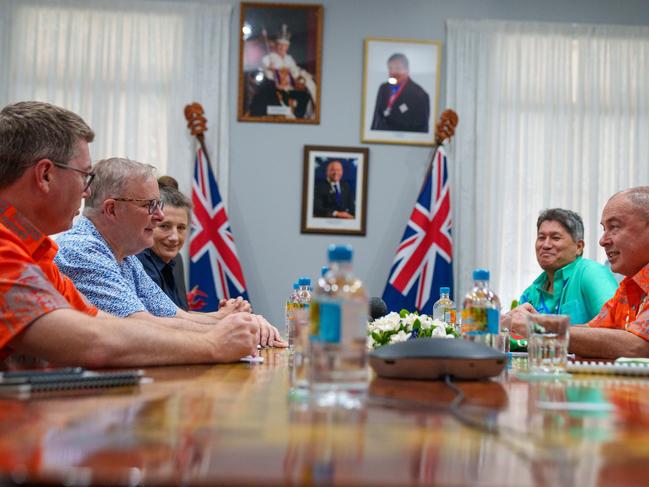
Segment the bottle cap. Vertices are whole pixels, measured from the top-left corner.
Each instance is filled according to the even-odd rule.
[[[323,276],[329,271],[329,267],[327,266],[322,266],[320,275]]]
[[[441,294],[450,294],[450,288],[448,287],[440,287],[439,291],[441,296]]]
[[[490,275],[489,270],[485,269],[475,269],[473,273],[473,279],[476,280],[488,280],[490,279]]]
[[[299,286],[309,286],[311,285],[311,281],[310,278],[301,277],[303,278],[299,278],[298,282]]]
[[[330,262],[351,262],[353,254],[353,251],[351,245],[339,245],[331,244],[328,249],[328,257]]]

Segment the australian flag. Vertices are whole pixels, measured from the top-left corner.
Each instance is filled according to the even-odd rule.
[[[192,191],[192,199],[193,205],[189,252],[190,258],[189,278],[190,284],[190,308],[205,311],[216,311],[220,300],[240,296],[248,300],[245,282],[224,204],[221,198],[215,177],[207,159],[200,148],[197,150]]]
[[[439,288],[445,286],[453,289],[450,191],[448,177],[447,158],[441,145],[437,150],[423,186],[409,220],[394,260],[383,296],[389,311],[399,311],[404,308],[410,311],[417,310],[421,313],[431,314],[433,304],[439,297]]]

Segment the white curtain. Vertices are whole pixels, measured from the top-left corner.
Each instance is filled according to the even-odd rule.
[[[451,147],[454,212],[455,273],[456,291],[462,295],[470,286],[472,268],[485,267],[491,270],[493,286],[506,308],[541,271],[536,262],[534,250],[537,217],[541,210],[553,207],[572,209],[581,215],[585,225],[585,256],[603,263],[605,256],[598,245],[601,211],[608,198],[615,192],[632,186],[649,184],[649,28],[563,24],[449,20],[447,24],[447,105],[457,110],[460,120],[456,138]]]
[[[156,165],[159,173],[175,176],[186,193],[190,192],[194,157],[194,143],[187,129],[183,111],[185,105],[195,101],[203,105],[208,121],[207,144],[223,196],[227,202],[228,176],[228,124],[229,120],[228,77],[231,5],[208,5],[191,2],[100,0],[86,1],[0,0],[0,65],[4,74],[0,77],[0,106],[22,100],[40,100],[63,106],[81,115],[96,132],[96,140],[90,147],[93,160],[114,156],[121,156]]]

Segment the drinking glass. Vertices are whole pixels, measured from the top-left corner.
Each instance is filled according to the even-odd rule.
[[[528,317],[528,371],[533,374],[561,374],[566,372],[567,354],[569,337],[570,317],[565,315],[533,314]]]

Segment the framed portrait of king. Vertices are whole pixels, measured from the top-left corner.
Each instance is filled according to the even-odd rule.
[[[360,147],[315,146],[304,146],[304,157],[301,233],[310,233],[358,235],[366,235],[369,148]]]
[[[366,38],[364,45],[364,66],[361,129],[361,141],[365,143],[378,143],[432,146],[434,142],[434,127],[438,109],[441,61],[441,42],[432,40],[418,40],[383,38]]]
[[[243,2],[240,8],[240,49],[239,70],[238,121],[318,124],[320,117],[321,63],[323,6],[316,4],[295,4],[249,3]]]

